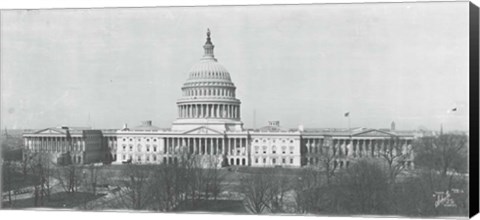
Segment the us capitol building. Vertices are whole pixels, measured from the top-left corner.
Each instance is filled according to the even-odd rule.
[[[214,55],[214,47],[208,30],[203,57],[190,70],[188,78],[181,88],[183,96],[177,100],[178,117],[172,124],[171,129],[161,129],[153,125],[151,121],[143,121],[140,126],[129,128],[126,124],[121,130],[95,130],[88,128],[65,127],[49,128],[24,134],[25,152],[46,155],[53,161],[59,163],[67,158],[70,163],[81,164],[104,162],[115,164],[129,163],[140,164],[174,164],[185,158],[198,158],[204,166],[300,167],[319,164],[325,155],[329,155],[333,158],[332,165],[342,168],[361,158],[374,158],[393,149],[395,154],[401,154],[406,167],[414,168],[412,143],[413,135],[395,131],[394,122],[391,129],[350,129],[346,130],[294,129],[283,129],[278,121],[270,121],[268,125],[259,129],[245,129],[241,120],[241,102],[236,97],[236,88],[227,69],[218,62]],[[397,146],[394,150],[391,146]]]

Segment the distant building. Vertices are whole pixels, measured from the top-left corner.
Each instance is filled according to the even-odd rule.
[[[115,164],[127,163],[146,164],[171,164],[187,159],[197,158],[206,166],[219,166],[288,167],[317,166],[321,157],[327,153],[332,155],[332,166],[346,167],[352,162],[360,158],[372,158],[390,150],[389,146],[401,146],[397,153],[406,155],[403,162],[407,167],[413,167],[412,141],[413,135],[396,133],[393,122],[390,130],[361,129],[351,130],[320,130],[308,129],[301,126],[297,129],[288,129],[281,127],[279,121],[270,121],[268,125],[259,129],[244,129],[241,119],[240,100],[236,98],[236,88],[226,68],[219,64],[213,53],[214,46],[210,37],[210,32],[207,32],[207,39],[204,47],[205,53],[198,63],[191,68],[188,79],[182,86],[182,97],[177,100],[178,117],[172,124],[171,129],[162,129],[153,125],[151,121],[144,121],[139,126],[131,128],[125,125],[122,129],[115,131],[103,131],[103,144],[95,148],[73,147],[71,153],[78,163],[85,163],[102,158]],[[66,153],[65,131],[46,130],[24,135],[27,148],[31,150],[41,150],[55,154]],[[76,146],[83,146],[87,143],[84,136],[74,132],[71,136],[75,138]],[[55,146],[56,151],[52,151],[50,146]]]

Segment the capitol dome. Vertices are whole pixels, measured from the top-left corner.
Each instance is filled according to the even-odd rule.
[[[189,77],[186,82],[199,81],[207,80],[218,81],[224,81],[231,82],[230,74],[229,73],[226,68],[215,60],[202,60],[196,64],[190,69],[189,73]]]
[[[235,92],[236,88],[227,69],[218,62],[213,53],[214,46],[210,37],[210,32],[208,29],[207,34],[207,40],[204,46],[205,53],[198,63],[194,64],[188,73],[188,77],[182,88],[182,97],[177,101],[178,111],[178,119],[173,123],[172,130],[186,130],[193,129],[200,126],[212,128],[218,130],[236,131],[242,129],[243,124],[240,120],[240,100],[236,99]]]

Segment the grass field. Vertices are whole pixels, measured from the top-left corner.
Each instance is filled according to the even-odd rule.
[[[91,193],[80,192],[70,193],[61,192],[50,195],[50,199],[45,198],[44,205],[40,207],[49,208],[73,208],[78,207],[84,204],[89,201],[94,200],[105,195],[103,194],[99,194],[95,195]],[[7,202],[2,202],[2,207],[6,209],[13,209],[34,208],[34,198],[25,199],[13,201],[12,206]]]

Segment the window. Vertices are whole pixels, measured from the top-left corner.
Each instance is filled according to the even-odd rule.
[[[151,140],[149,139],[145,140],[148,142]]]
[[[286,146],[282,146],[282,154],[286,154]]]
[[[133,149],[133,145],[130,145],[129,147],[131,152]]]
[[[282,164],[285,164],[286,163],[286,159],[284,158],[282,158]]]
[[[266,161],[266,158],[263,158],[263,162],[265,165]]]
[[[121,146],[123,147],[123,151],[126,151],[126,145]]]
[[[276,152],[276,146],[272,146],[272,153],[275,154]]]
[[[150,150],[150,146],[148,144],[146,147],[146,151],[149,152]]]
[[[290,154],[293,154],[294,152],[294,147],[292,146],[290,146]]]
[[[276,159],[274,157],[272,160],[272,164],[275,164],[276,163]]]
[[[156,152],[157,150],[157,146],[155,144],[153,147],[153,151]]]
[[[290,140],[290,143],[294,143],[294,140]]]
[[[267,147],[265,146],[263,146],[263,154],[266,154],[267,152]]]
[[[124,139],[123,137],[123,141],[126,141],[125,137]]]
[[[148,156],[146,156],[146,161],[150,161],[150,157]]]
[[[255,158],[255,163],[258,163],[258,158]]]
[[[259,146],[255,146],[255,154],[258,154],[259,148]]]
[[[141,146],[140,143],[137,147],[138,152],[141,152]]]
[[[122,155],[122,160],[125,160],[126,156],[124,155]]]
[[[156,161],[157,159],[156,155],[153,155],[153,161]]]
[[[141,156],[138,156],[138,162],[141,162]]]
[[[294,161],[292,157],[290,160],[290,164],[293,164]]]
[[[130,137],[130,141],[133,141],[132,137],[131,139]]]

